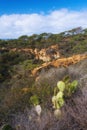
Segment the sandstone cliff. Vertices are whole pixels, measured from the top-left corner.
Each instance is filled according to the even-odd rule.
[[[52,61],[53,62],[44,63],[39,67],[38,67],[33,70],[32,71],[32,75],[34,75],[34,76],[40,71],[44,68],[45,70],[45,68],[49,68],[50,66],[57,67],[62,67],[60,66],[64,67],[68,67],[70,65],[75,64],[84,59],[87,59],[87,54],[77,54],[79,55],[74,55],[71,57],[66,58],[62,58]]]

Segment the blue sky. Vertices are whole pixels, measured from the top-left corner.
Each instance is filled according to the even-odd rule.
[[[66,30],[71,29],[78,26],[83,26],[81,27],[86,28],[87,26],[87,0],[0,0],[0,38],[16,38],[22,35],[31,35],[35,33],[40,34],[38,33],[48,32],[55,33],[59,33]]]
[[[31,13],[39,13],[43,12],[47,13],[51,10],[55,10],[55,9],[57,10],[62,8],[66,8],[72,10],[83,10],[87,8],[87,0],[0,0],[0,15],[5,14],[11,14],[15,13],[17,14],[21,13],[19,14],[28,13],[26,14]]]

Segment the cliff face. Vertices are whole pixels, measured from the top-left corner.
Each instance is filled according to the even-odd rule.
[[[34,76],[43,69],[49,68],[52,67],[59,67],[63,66],[66,67],[72,64],[74,64],[84,59],[87,59],[87,54],[82,54],[74,55],[70,57],[66,58],[62,58],[60,53],[59,52],[59,48],[57,44],[53,45],[52,45],[47,48],[40,49],[36,48],[35,49],[29,48],[23,48],[19,49],[17,48],[9,49],[10,52],[20,52],[29,54],[34,56],[33,58],[37,60],[42,60],[44,63],[40,65],[41,66],[35,68],[32,70],[30,71],[32,71],[32,75]],[[5,48],[1,48],[3,49],[0,49],[1,50],[3,51],[7,49]]]
[[[34,48],[36,49],[28,48],[23,48],[21,49],[15,48],[8,50],[11,52],[21,52],[28,53],[35,56],[33,57],[37,60],[42,60],[44,62],[52,61],[54,59],[58,59],[60,56],[59,52],[58,45],[53,45],[47,48],[42,49]],[[4,48],[0,49],[4,51],[6,49]]]
[[[59,51],[58,53],[59,49],[58,51],[58,45],[53,45],[48,48],[39,50],[37,49],[34,50],[34,53],[36,57],[36,59],[43,60],[45,62],[46,62],[50,61],[54,59],[58,59],[60,56]]]
[[[43,69],[49,68],[50,66],[57,67],[62,67],[60,66],[64,67],[68,67],[70,65],[75,64],[84,59],[87,59],[87,54],[77,54],[79,55],[75,55],[71,57],[66,58],[62,58],[54,60],[54,61],[42,64],[41,66],[36,68],[33,70],[32,71],[32,75],[34,75],[34,76],[40,71]]]

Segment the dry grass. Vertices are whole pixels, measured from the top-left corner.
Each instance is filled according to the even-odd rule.
[[[26,109],[24,113],[21,114],[21,112],[19,115],[15,115],[15,118],[12,123],[13,123],[16,128],[16,130],[87,130],[87,105],[86,107],[87,103],[87,86],[85,86],[84,90],[82,89],[83,90],[78,90],[75,94],[74,96],[69,99],[67,99],[65,104],[63,108],[62,109],[62,119],[58,120],[54,117],[53,112],[48,110],[43,110],[41,117],[38,117],[34,110],[35,109],[28,110],[30,109]]]
[[[59,120],[54,117],[52,106],[48,105],[50,104],[45,105],[45,107],[42,107],[42,112],[41,117],[38,117],[38,116],[35,112],[34,108],[28,109],[30,108],[26,108],[24,111],[24,112],[13,115],[13,116],[10,120],[11,125],[17,129],[15,130],[87,130],[87,67],[87,60],[85,60],[75,65],[71,66],[68,68],[51,69],[47,72],[42,72],[38,81],[39,82],[36,82],[35,86],[40,88],[40,92],[41,91],[45,88],[47,90],[45,87],[46,84],[51,87],[55,87],[57,81],[62,80],[63,77],[67,75],[69,75],[71,79],[72,80],[76,79],[79,83],[77,91],[69,98],[65,100],[65,104],[61,110],[62,112],[62,118],[60,119]],[[48,103],[49,94],[48,94],[48,99],[44,98],[47,103]],[[44,95],[44,97],[46,97],[47,95]]]

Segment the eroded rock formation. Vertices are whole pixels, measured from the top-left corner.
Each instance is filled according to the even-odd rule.
[[[67,67],[70,65],[75,64],[84,59],[87,59],[87,54],[77,54],[79,55],[75,55],[71,57],[66,58],[62,58],[52,61],[53,62],[44,63],[39,67],[38,67],[33,70],[32,71],[32,75],[34,75],[34,76],[40,71],[44,68],[45,70],[45,68],[49,68],[49,66],[58,67],[62,67],[60,66]]]
[[[44,62],[48,62],[53,60],[54,59],[58,59],[60,57],[58,45],[56,44],[57,45],[53,45],[47,48],[42,49],[34,48],[36,49],[28,48],[20,48],[22,49],[17,48],[13,48],[8,51],[13,52],[23,52],[28,53],[32,55],[34,55],[35,59],[38,60],[42,60]],[[0,49],[2,50],[6,49],[4,48]]]

